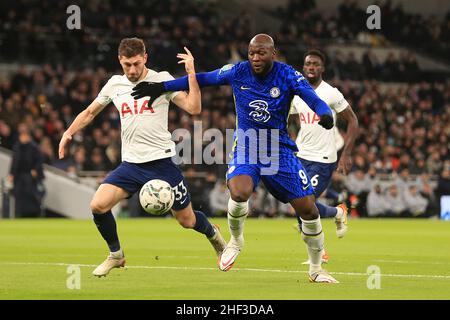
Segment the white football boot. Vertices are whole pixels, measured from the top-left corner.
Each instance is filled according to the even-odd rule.
[[[105,277],[109,273],[111,269],[124,267],[126,262],[123,251],[121,249],[120,251],[112,253],[108,256],[106,260],[95,269],[92,273],[94,276],[99,277]]]
[[[319,283],[339,283],[339,281],[338,281],[330,275],[325,270],[321,269],[321,270],[309,274],[309,278],[310,282]]]
[[[222,271],[227,271],[232,268],[233,265],[243,246],[244,242],[243,238],[242,237],[239,241],[235,241],[231,240],[228,244],[220,257],[219,262],[219,269]]]
[[[346,233],[348,229],[347,222],[348,224],[347,217],[348,213],[348,209],[346,205],[343,203],[344,204],[340,204],[336,207],[342,209],[343,213],[341,217],[338,219],[339,218],[335,218],[336,230],[336,234],[338,238],[343,238]]]

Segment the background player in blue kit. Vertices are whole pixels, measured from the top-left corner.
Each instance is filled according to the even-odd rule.
[[[275,61],[275,51],[273,39],[265,34],[258,34],[251,40],[248,49],[248,61],[226,66],[211,72],[197,74],[197,80],[200,86],[232,85],[235,100],[237,119],[237,128],[232,156],[227,173],[227,182],[231,197],[228,206],[228,219],[231,238],[220,259],[219,268],[224,271],[230,270],[244,244],[243,230],[245,219],[248,213],[248,200],[261,179],[271,194],[282,202],[291,204],[302,221],[302,237],[307,246],[310,260],[309,279],[314,282],[336,283],[337,281],[321,268],[321,254],[324,244],[324,236],[318,210],[315,204],[314,192],[309,178],[295,154],[298,150],[296,145],[290,138],[287,131],[287,122],[291,102],[295,94],[301,97],[320,118],[319,124],[328,129],[333,128],[333,119],[331,110],[317,95],[300,72],[288,65]],[[135,98],[149,97],[157,97],[164,92],[171,91],[186,90],[188,86],[187,76],[179,79],[157,83],[142,82],[135,87],[132,94]]]

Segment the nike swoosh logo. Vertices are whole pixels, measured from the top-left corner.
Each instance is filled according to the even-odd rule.
[[[243,90],[248,90],[252,88],[249,87],[241,86],[240,89]]]
[[[308,184],[307,186],[303,187],[303,190],[305,190],[311,185]]]
[[[182,204],[188,199],[186,197],[184,200],[179,203]]]
[[[236,254],[232,256],[229,260],[224,263],[223,264],[221,260],[222,269],[227,270],[231,267],[234,263],[230,265],[230,262],[235,259],[236,255],[237,256],[237,252]]]
[[[117,93],[116,96],[117,97],[127,94],[132,93],[132,90],[128,90],[130,91],[126,91],[121,93]]]

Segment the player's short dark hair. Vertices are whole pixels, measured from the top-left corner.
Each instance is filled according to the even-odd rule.
[[[324,66],[325,66],[326,62],[326,58],[323,52],[318,49],[311,49],[306,52],[303,57],[303,61],[305,61],[306,57],[310,55],[316,56],[320,58]]]
[[[126,38],[122,39],[119,45],[118,52],[119,55],[122,56],[129,58],[138,55],[144,55],[146,52],[145,44],[143,40],[139,38],[133,37],[135,38]]]

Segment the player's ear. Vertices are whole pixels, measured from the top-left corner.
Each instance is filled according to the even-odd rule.
[[[148,55],[146,52],[143,57],[144,59],[144,64],[146,64],[147,63]]]

